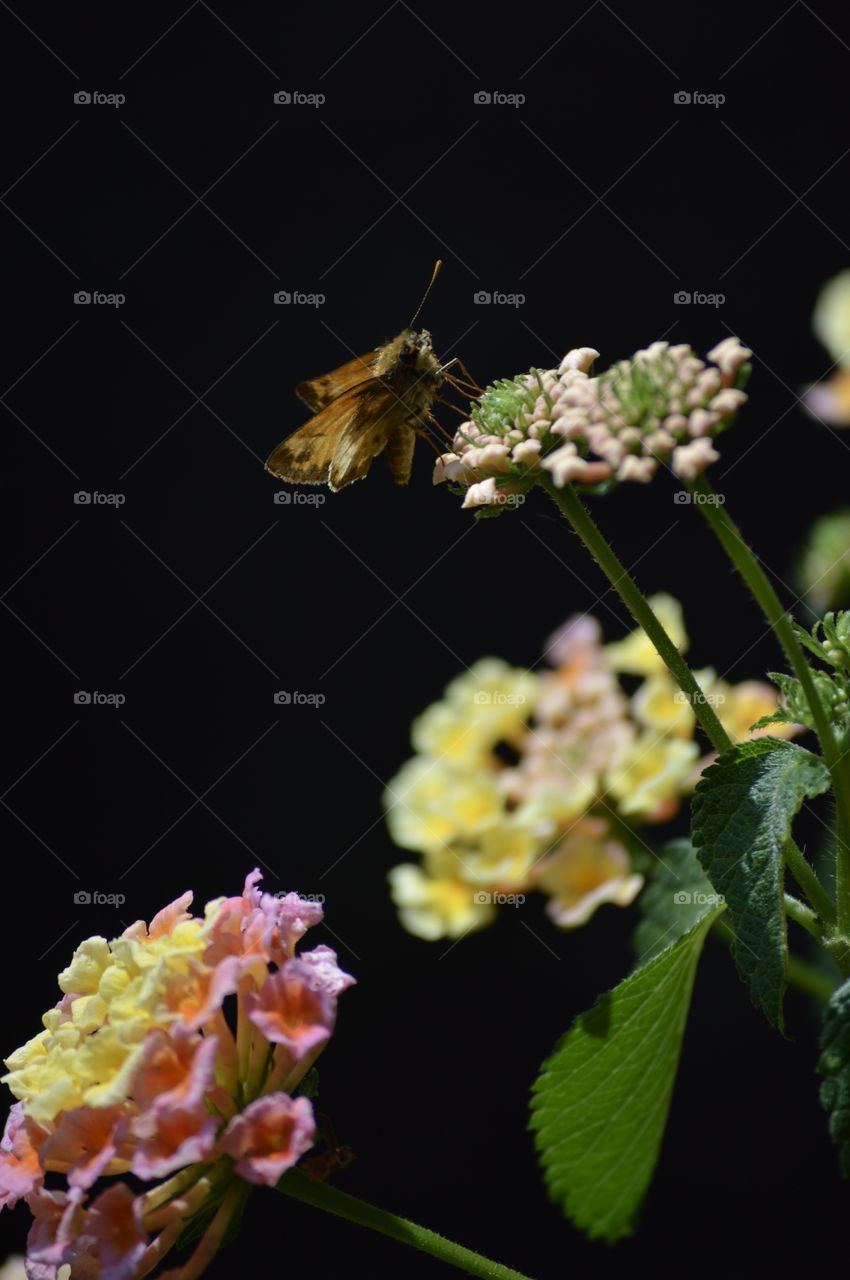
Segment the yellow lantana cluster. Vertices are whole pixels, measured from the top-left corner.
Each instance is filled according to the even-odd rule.
[[[519,905],[532,890],[546,893],[550,918],[565,929],[581,925],[604,901],[628,906],[643,886],[638,864],[643,841],[632,832],[636,825],[669,821],[691,790],[704,764],[694,737],[697,719],[643,630],[638,629],[617,642],[603,646],[599,622],[585,614],[570,619],[545,647],[551,669],[524,671],[495,658],[483,659],[449,685],[442,699],[427,709],[411,727],[415,754],[387,787],[384,797],[390,834],[400,847],[423,855],[420,863],[404,863],[390,871],[391,892],[405,928],[422,939],[456,938],[493,921],[500,905]],[[734,742],[749,737],[753,723],[776,710],[776,691],[766,683],[751,681],[732,687],[707,669],[697,673],[698,683]],[[650,602],[680,651],[688,646],[679,602],[661,594]],[[629,696],[619,676],[641,679]]]

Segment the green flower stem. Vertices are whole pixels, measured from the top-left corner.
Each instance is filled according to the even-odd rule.
[[[645,631],[681,690],[687,697],[696,717],[716,751],[721,752],[730,748],[732,743],[688,666],[628,571],[608,543],[572,486],[557,488],[550,481],[543,481],[543,486],[601,568],[626,605],[636,622]]]
[[[808,907],[792,895],[785,892],[784,897],[785,911],[788,917],[794,920],[818,941],[822,941],[823,935],[823,929],[818,916]]]
[[[283,1176],[276,1189],[302,1202],[376,1231],[419,1250],[468,1274],[487,1280],[530,1280],[520,1273],[486,1258],[406,1219],[374,1206],[325,1183],[312,1180],[298,1169],[292,1169]]]
[[[829,1000],[837,985],[834,979],[817,967],[789,952],[787,974],[788,984],[824,1002]],[[735,934],[729,925],[721,918],[712,925],[712,932],[731,946],[735,941]]]
[[[793,840],[788,840],[783,851],[786,864],[800,888],[805,894],[820,919],[832,928],[836,922],[836,912],[835,907],[828,893],[819,880],[816,873]]]
[[[838,830],[836,864],[837,914],[839,929],[845,935],[850,934],[850,784],[847,759],[842,755],[801,646],[794,632],[792,623],[756,556],[745,542],[706,476],[702,475],[688,486],[692,494],[699,496],[698,508],[736,568],[741,574],[775,633],[800,683],[811,710],[824,759],[830,771],[838,812]]]

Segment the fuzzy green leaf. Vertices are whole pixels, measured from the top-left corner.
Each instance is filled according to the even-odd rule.
[[[846,980],[832,995],[824,1011],[820,1041],[821,1055],[818,1064],[818,1072],[823,1078],[820,1093],[821,1103],[829,1115],[829,1131],[831,1139],[839,1147],[839,1157],[844,1177],[850,1176],[850,980]]]
[[[692,815],[692,838],[701,862],[718,892],[724,896],[736,935],[734,951],[738,971],[749,986],[753,1000],[776,1025],[783,1026],[782,1005],[787,970],[787,942],[784,903],[784,848],[790,836],[792,821],[805,798],[819,795],[829,787],[829,774],[821,759],[791,742],[765,737],[737,744],[706,771],[696,789]]]
[[[655,1168],[671,1099],[697,963],[707,930],[723,907],[715,907],[678,940],[633,973],[573,1024],[544,1065],[534,1087],[531,1122],[550,1194],[563,1208],[567,1216],[591,1237],[612,1242],[631,1232]]]
[[[702,866],[690,841],[682,838],[668,843],[659,854],[659,866],[650,883],[639,898],[642,919],[635,932],[633,945],[640,963],[644,963],[691,929],[707,911],[717,905],[717,895]]]

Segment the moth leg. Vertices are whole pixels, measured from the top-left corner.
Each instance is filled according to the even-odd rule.
[[[462,360],[458,357],[454,357],[440,370],[444,373],[453,366],[457,365],[460,369],[468,386],[475,391],[478,395],[483,394],[484,389],[479,386],[466,367]],[[450,377],[445,380],[456,386],[461,386],[461,380],[454,377]]]

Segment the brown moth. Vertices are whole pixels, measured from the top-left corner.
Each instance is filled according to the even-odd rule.
[[[326,484],[335,492],[367,475],[374,457],[385,451],[393,478],[400,485],[406,485],[410,479],[416,434],[427,435],[427,425],[435,423],[430,411],[450,364],[443,367],[433,350],[430,332],[407,327],[389,342],[370,353],[347,362],[334,371],[298,385],[296,393],[316,415],[286,438],[268,457],[265,470],[290,484]],[[423,304],[442,264],[437,262]]]

